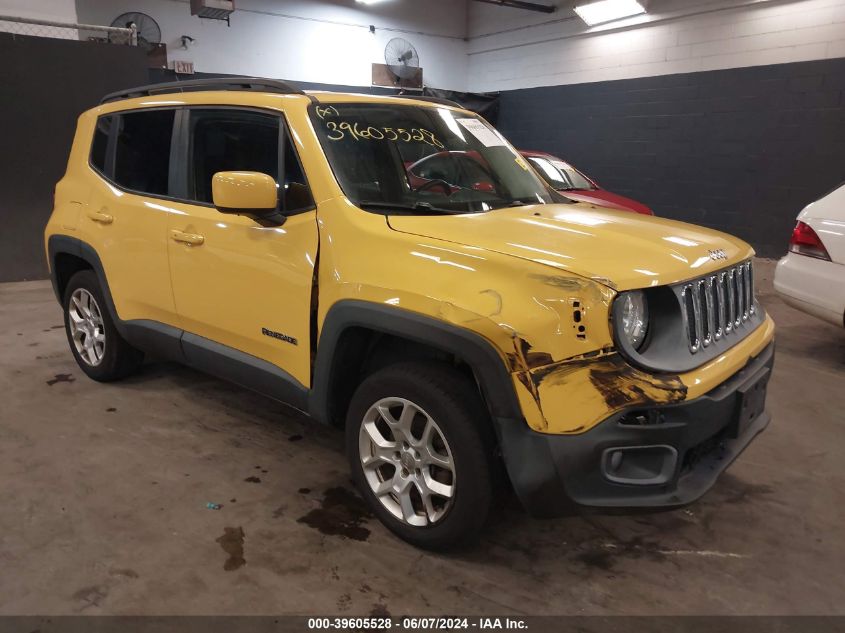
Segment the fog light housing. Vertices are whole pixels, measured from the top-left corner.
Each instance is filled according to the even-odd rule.
[[[657,485],[664,484],[671,480],[674,475],[678,460],[678,452],[674,447],[667,445],[655,445],[651,446],[638,446],[616,447],[605,449],[602,455],[602,473],[610,482],[631,485]]]

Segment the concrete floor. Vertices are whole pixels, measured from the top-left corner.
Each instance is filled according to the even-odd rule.
[[[531,520],[512,499],[504,506],[474,550],[446,556],[423,553],[397,540],[369,516],[350,489],[340,433],[315,426],[275,402],[177,365],[149,364],[139,376],[118,384],[98,385],[79,372],[68,350],[60,310],[47,283],[0,284],[0,614],[445,614],[845,614],[845,332],[789,309],[771,293],[772,262],[758,263],[762,300],[779,325],[778,356],[768,398],[774,421],[705,498],[689,509],[650,515]],[[207,510],[206,502],[223,503],[221,510]]]

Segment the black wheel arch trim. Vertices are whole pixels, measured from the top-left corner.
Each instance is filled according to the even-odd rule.
[[[503,358],[491,343],[477,333],[432,317],[391,306],[350,299],[337,302],[329,309],[320,332],[308,409],[310,416],[323,423],[330,422],[329,396],[332,392],[336,366],[333,360],[344,332],[351,328],[361,328],[403,338],[439,349],[457,356],[469,365],[477,380],[492,417],[510,417],[523,418],[511,377]]]
[[[123,323],[119,318],[110,291],[109,286],[103,266],[99,256],[93,247],[79,238],[61,234],[55,234],[48,237],[48,252],[51,280],[55,296],[61,305],[64,299],[60,290],[58,274],[56,267],[57,255],[62,254],[72,255],[87,262],[92,268],[97,276],[106,301],[109,312],[119,332],[124,336]]]

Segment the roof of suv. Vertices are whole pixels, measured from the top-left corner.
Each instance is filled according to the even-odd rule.
[[[250,77],[233,77],[229,78],[213,78],[171,82],[147,85],[108,94],[101,100],[100,105],[112,104],[132,99],[177,94],[184,95],[202,92],[244,92],[280,95],[298,95],[306,97],[313,103],[335,103],[347,101],[360,102],[394,102],[398,99],[419,101],[423,104],[452,107],[463,109],[459,104],[445,99],[420,95],[398,95],[388,96],[322,91],[304,91],[293,85],[283,81]]]

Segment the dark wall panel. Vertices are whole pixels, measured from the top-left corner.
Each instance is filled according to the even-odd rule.
[[[63,176],[78,114],[95,105],[105,93],[147,82],[146,57],[141,49],[98,43],[0,34],[0,123],[2,131],[0,150],[0,216],[3,224],[0,230],[0,282],[44,278],[47,272],[43,243],[43,231],[52,209],[52,197],[55,184]]]
[[[739,236],[751,243],[762,256],[776,257],[783,254],[798,211],[845,180],[845,59],[818,61],[502,92],[498,127],[517,147],[549,151],[573,163],[609,189],[650,204],[658,215],[713,227]]]

